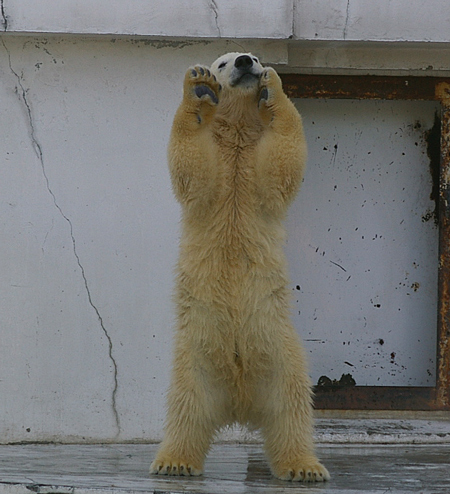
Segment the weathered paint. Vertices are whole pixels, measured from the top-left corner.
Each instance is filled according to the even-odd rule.
[[[434,210],[427,215],[423,217],[424,221],[433,220],[437,226],[439,225],[440,195],[441,145],[441,112],[436,112],[433,127],[427,131],[426,130],[424,136],[427,146],[427,154],[430,162],[429,166],[432,183],[432,188],[430,198],[434,204]]]

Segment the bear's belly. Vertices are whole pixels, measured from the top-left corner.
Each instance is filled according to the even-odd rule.
[[[214,305],[229,306],[234,309],[243,306],[253,305],[287,284],[287,277],[284,256],[281,247],[272,248],[271,252],[267,252],[267,247],[255,248],[255,245],[243,245],[229,248],[225,245],[210,246],[206,248],[194,247],[187,248],[180,256],[179,265],[179,287],[195,300]]]
[[[285,233],[280,218],[269,217],[258,208],[258,201],[251,188],[245,182],[229,188],[225,187],[215,203],[200,217],[192,212],[185,211],[178,267],[179,276],[178,287],[184,293],[185,297],[205,304],[211,311],[220,310],[229,312],[238,311],[240,316],[258,306],[260,302],[287,284],[286,266],[283,248]]]

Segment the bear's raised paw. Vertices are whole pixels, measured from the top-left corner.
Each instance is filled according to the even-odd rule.
[[[282,86],[281,79],[273,68],[269,67],[265,68],[261,75],[260,79],[260,83],[259,102],[263,101],[267,101],[269,104],[271,99],[277,97],[278,92],[282,91]]]
[[[188,86],[191,90],[188,89],[187,93],[201,100],[217,106],[219,99],[219,94],[222,89],[214,74],[213,75],[207,67],[199,66],[194,66],[187,71],[185,79],[185,86]]]

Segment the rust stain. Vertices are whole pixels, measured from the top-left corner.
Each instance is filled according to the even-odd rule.
[[[317,387],[328,387],[341,388],[351,386],[356,386],[356,382],[351,374],[343,374],[339,380],[333,379],[333,380],[326,376],[321,376],[318,381]],[[352,366],[354,365],[344,362],[347,364]]]
[[[441,133],[441,120],[440,115],[436,112],[433,127],[424,133],[424,137],[427,147],[427,154],[430,161],[429,167],[432,180],[432,188],[430,198],[435,204],[434,211],[427,214],[422,217],[423,221],[427,221],[433,218],[437,227],[439,224],[439,207],[440,203],[439,199],[440,177],[441,145],[440,147]]]
[[[413,292],[417,292],[418,291],[420,287],[420,283],[418,282],[414,282],[411,286],[411,288],[415,291]]]
[[[441,81],[436,84],[435,89],[435,93],[436,99],[440,101],[443,105],[444,106],[449,107],[450,105],[450,84],[449,82],[445,80],[446,81]]]
[[[381,99],[390,100],[439,100],[443,97],[448,97],[445,84],[448,84],[444,78],[418,77],[410,77],[358,76],[335,76],[280,74],[284,89],[290,97],[299,98]],[[442,84],[439,93],[435,92],[437,83]]]
[[[442,113],[441,118],[442,122],[441,133],[441,172],[440,176],[441,198],[443,197],[443,189],[447,190],[450,185],[450,124],[448,116],[450,109],[450,82],[440,82],[436,84],[435,93],[436,99],[440,101],[442,106]],[[447,197],[443,198],[447,201]]]
[[[355,410],[431,410],[443,409],[436,405],[436,394],[434,388],[424,387],[387,387],[365,386],[348,386],[344,387],[336,386],[316,386],[314,402],[316,409]]]
[[[440,318],[438,341],[437,368],[437,394],[436,398],[439,404],[444,408],[449,408],[450,402],[449,398],[450,374],[450,365],[449,361],[450,349],[450,332],[449,328],[450,318],[450,312],[449,267],[449,253],[447,249],[447,252],[441,254],[440,278],[439,289],[440,293],[439,310],[439,320]]]
[[[439,279],[439,313],[438,336],[437,367],[437,387],[436,400],[443,409],[450,409],[450,287],[450,83],[441,83],[436,86],[436,92],[442,104],[441,147],[441,168],[439,193],[440,191],[440,240]]]

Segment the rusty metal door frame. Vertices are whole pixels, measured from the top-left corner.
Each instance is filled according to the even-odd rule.
[[[441,110],[440,167],[438,211],[439,217],[439,262],[436,381],[436,387],[387,387],[365,386],[322,386],[316,387],[315,407],[319,409],[418,410],[450,410],[450,78],[419,77],[346,76],[333,76],[282,74],[283,88],[290,98],[328,99],[362,99],[397,100],[431,100],[440,102]]]

